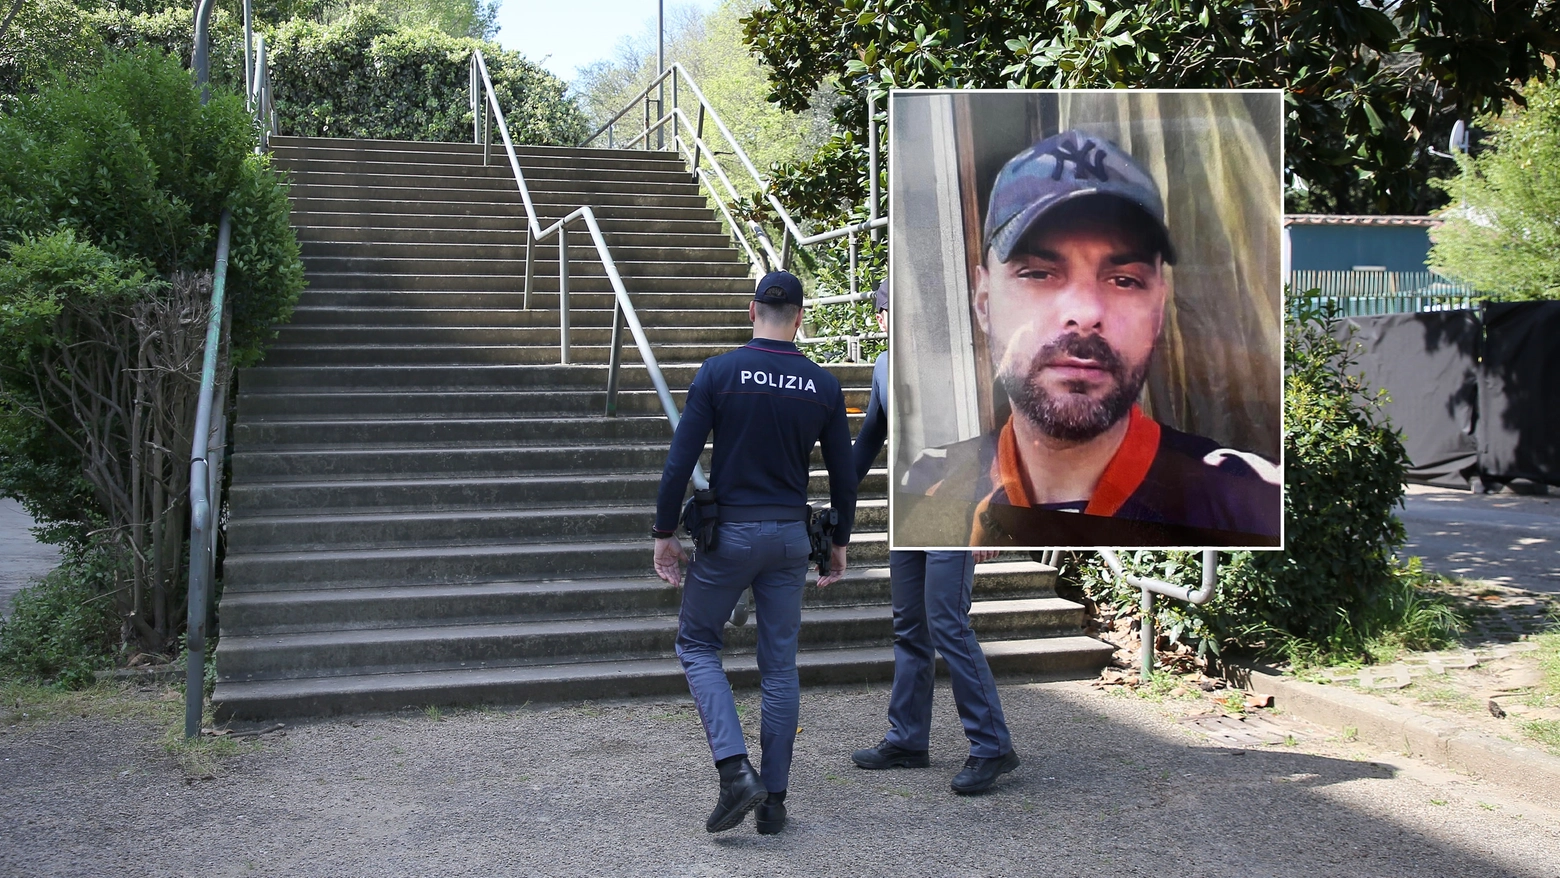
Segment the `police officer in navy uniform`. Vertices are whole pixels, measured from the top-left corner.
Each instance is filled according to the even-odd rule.
[[[800,353],[793,340],[802,322],[803,288],[797,277],[778,270],[761,278],[749,310],[754,339],[743,348],[706,360],[695,377],[664,468],[653,529],[656,574],[678,586],[686,556],[674,534],[687,484],[712,429],[714,444],[710,481],[719,511],[714,549],[697,549],[686,574],[676,646],[720,776],[720,796],[705,828],[714,833],[736,827],[754,808],[759,833],[779,833],[786,823],[785,798],[800,705],[796,657],[803,590],[810,552],[807,492],[812,448],[821,442],[833,508],[839,512],[828,573],[819,579],[819,587],[830,585],[844,573],[857,493],[844,395],[835,377]],[[762,687],[762,778],[750,763],[735,701],[721,661],[724,625],[743,592],[751,586],[756,603],[757,661]]]
[[[890,551],[890,564],[895,643],[895,670],[889,710],[890,730],[879,745],[854,752],[851,760],[863,770],[929,766],[929,737],[934,681],[934,650],[942,654],[949,670],[954,698],[971,750],[964,767],[950,782],[954,793],[969,794],[989,789],[1000,775],[1011,771],[1021,762],[1012,747],[992,673],[971,628],[969,619],[975,563],[995,557],[995,551]],[[857,479],[864,479],[887,438],[887,351],[875,361],[871,394],[864,422],[853,449]],[[886,281],[875,290],[879,328],[887,329],[888,290]]]

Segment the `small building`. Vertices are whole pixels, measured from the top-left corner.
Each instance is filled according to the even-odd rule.
[[[1284,270],[1286,275],[1296,271],[1357,271],[1428,272],[1429,231],[1441,221],[1429,216],[1364,216],[1300,214],[1286,216],[1284,220]]]

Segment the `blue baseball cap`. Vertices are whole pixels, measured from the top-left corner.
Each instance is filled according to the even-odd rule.
[[[1070,129],[1040,141],[1010,159],[999,172],[993,187],[984,226],[984,249],[994,250],[999,262],[1008,262],[1015,248],[1043,216],[1060,205],[1090,197],[1108,196],[1118,198],[1140,209],[1151,222],[1164,263],[1172,264],[1177,260],[1164,219],[1164,205],[1154,179],[1128,154],[1106,138]]]
[[[889,297],[888,284],[886,278],[874,289],[874,296],[875,310],[880,311],[889,309]]]
[[[790,272],[779,270],[769,272],[761,278],[755,290],[754,301],[769,304],[788,304],[800,307],[804,306],[804,291],[801,281]]]

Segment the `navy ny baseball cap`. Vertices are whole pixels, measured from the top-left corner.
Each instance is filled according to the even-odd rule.
[[[760,279],[755,292],[754,301],[769,304],[788,304],[800,307],[804,306],[804,291],[801,281],[789,272],[780,270],[770,272]]]
[[[880,311],[889,309],[889,294],[887,281],[885,278],[877,287],[874,292],[874,296],[875,310]]]
[[[993,185],[984,228],[984,248],[994,250],[999,262],[1008,262],[1017,246],[1041,218],[1059,205],[1090,197],[1111,196],[1127,202],[1143,211],[1157,235],[1159,248],[1164,262],[1171,265],[1177,260],[1164,219],[1164,207],[1156,182],[1130,155],[1105,138],[1071,129],[1040,141],[1007,161]]]

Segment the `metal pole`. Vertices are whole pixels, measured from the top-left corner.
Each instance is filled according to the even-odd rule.
[[[219,351],[221,344],[222,315],[231,231],[231,216],[225,209],[221,216],[211,304],[212,316],[208,323],[193,440],[189,490],[191,505],[190,565],[188,575],[186,654],[187,662],[185,736],[190,739],[199,735],[204,705],[204,681],[207,599],[211,586],[212,564],[210,531],[216,527],[216,511],[213,504],[208,459],[214,389]]]
[[[490,134],[491,118],[491,109],[484,101],[482,111],[482,126],[481,126],[483,149],[483,163],[485,167],[490,164],[491,138]]]
[[[252,7],[251,0],[244,0],[243,7],[244,49],[244,79],[246,102],[246,106],[253,110],[254,83],[253,78],[253,48]]]
[[[657,75],[659,76],[665,72],[664,52],[664,0],[658,0],[657,4],[658,10],[657,20],[658,24]],[[657,109],[657,119],[664,114],[665,85],[663,80],[658,88]],[[658,126],[657,135],[658,149],[664,149],[664,126]]]
[[[1156,638],[1154,618],[1154,593],[1144,586],[1141,593],[1141,623],[1140,627],[1141,641],[1140,663],[1141,667],[1141,679],[1146,682],[1150,679],[1154,669],[1155,659],[1155,642]]]
[[[700,102],[695,135],[695,143],[692,180],[697,183],[699,177],[699,163],[703,151],[699,147],[703,142],[702,137],[704,128],[705,112],[705,106]],[[710,191],[714,191],[712,186]]]
[[[849,262],[849,293],[854,296],[858,291],[857,278],[858,252],[856,235],[853,233],[848,236]]]
[[[201,90],[201,104],[207,103],[210,97],[209,82],[209,20],[215,0],[200,0],[195,12],[194,35],[194,43],[192,57],[192,65],[195,81]]]
[[[480,122],[478,118],[479,90],[476,53],[471,56],[469,75],[469,102],[473,117],[473,131],[474,143],[480,142]]]
[[[534,254],[533,250],[534,240],[534,232],[528,228],[526,246],[526,263],[524,285],[523,310],[529,310],[531,294],[534,282]]]
[[[617,395],[619,387],[619,374],[621,366],[621,339],[623,324],[623,307],[614,296],[614,304],[610,342],[609,368],[605,408],[605,417],[615,417],[617,413]]]
[[[868,117],[867,121],[868,131],[869,165],[869,221],[875,221],[879,215],[878,137],[875,116],[875,97],[869,88],[868,97]],[[879,230],[873,228],[871,235],[873,242],[879,241]]]
[[[559,288],[560,298],[559,307],[560,345],[561,349],[560,360],[561,364],[570,364],[570,333],[569,268],[567,246],[567,227],[558,227],[559,267]]]

